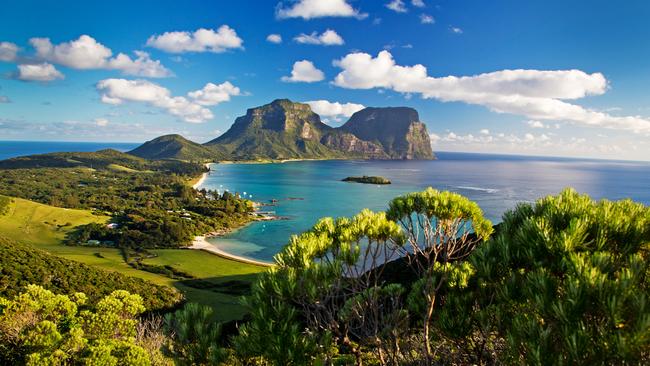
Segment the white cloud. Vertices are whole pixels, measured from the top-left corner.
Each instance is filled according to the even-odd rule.
[[[241,95],[240,89],[232,84],[228,81],[221,84],[207,83],[203,89],[188,93],[188,96],[194,100],[198,104],[205,106],[213,106],[225,102],[230,101],[231,96],[237,96]]]
[[[310,35],[303,33],[295,37],[294,40],[299,43],[306,44],[323,45],[327,46],[332,45],[342,45],[345,43],[342,37],[336,33],[336,31],[328,29],[318,36],[318,32],[312,32]]]
[[[214,117],[211,111],[204,107],[214,105],[229,100],[231,95],[239,95],[239,89],[228,82],[218,85],[209,83],[200,90],[189,92],[187,98],[182,96],[172,96],[169,90],[159,85],[146,80],[106,79],[97,83],[96,88],[101,95],[102,102],[113,105],[117,105],[127,102],[138,102],[147,104],[164,110],[168,113],[186,122],[199,123],[209,120]]]
[[[423,24],[434,24],[435,22],[435,20],[433,16],[425,14],[421,14],[420,17],[420,22]]]
[[[119,70],[128,75],[158,78],[171,76],[172,72],[164,67],[158,60],[152,60],[147,52],[135,51],[137,58],[133,59],[124,53],[120,53],[112,59],[112,50],[98,42],[93,38],[87,35],[82,35],[76,40],[53,45],[49,38],[30,38],[31,45],[35,48],[37,57],[50,62],[76,69],[106,69]]]
[[[480,132],[482,135],[489,135],[490,133],[491,132],[487,129],[481,129]]]
[[[0,104],[4,104],[11,103],[11,102],[10,98],[6,96],[0,95]]]
[[[527,123],[531,128],[535,128],[540,129],[549,128],[549,126],[539,121],[535,120],[531,120],[527,121]]]
[[[292,6],[285,8],[282,3],[279,3],[277,8],[276,15],[279,19],[288,18],[302,18],[306,20],[323,17],[354,17],[360,19],[366,18],[368,14],[362,13],[355,9],[345,0],[329,0],[325,1],[321,0],[297,0]]]
[[[393,11],[401,13],[407,12],[407,10],[405,4],[402,0],[392,0],[384,6]]]
[[[269,34],[266,39],[269,42],[277,44],[282,43],[282,39],[281,35],[277,34]]]
[[[306,101],[305,103],[310,105],[311,109],[322,117],[331,118],[338,120],[342,117],[350,117],[356,112],[365,108],[363,105],[354,103],[348,103],[332,102],[325,100]]]
[[[0,61],[9,62],[11,62],[15,60],[19,49],[17,45],[13,43],[9,42],[0,42]]]
[[[311,61],[305,60],[294,62],[292,70],[291,76],[285,76],[281,78],[282,81],[287,82],[306,82],[308,83],[320,81],[324,79],[324,74],[321,70],[317,69]]]
[[[409,66],[401,66],[396,64],[390,52],[382,50],[376,57],[363,53],[352,53],[333,63],[343,70],[334,78],[334,84],[343,88],[358,89],[384,88],[403,93],[419,93],[424,99],[434,99],[446,102],[460,102],[485,106],[495,112],[522,115],[535,120],[545,120],[562,121],[591,126],[650,133],[650,120],[638,116],[620,117],[589,109],[563,101],[582,98],[589,95],[600,95],[605,93],[608,87],[607,79],[600,73],[588,74],[579,70],[505,70],[471,76],[458,76],[434,77],[428,76],[426,67],[420,64]]]
[[[152,35],[147,41],[146,45],[155,48],[171,53],[196,52],[204,52],[221,53],[231,49],[238,49],[242,48],[243,41],[237,34],[235,30],[226,25],[223,25],[216,30],[201,28],[191,33],[186,31],[182,31],[166,32],[161,35]]]
[[[54,65],[47,63],[43,63],[39,64],[28,64],[18,65],[18,73],[16,77],[21,80],[26,81],[36,81],[45,82],[52,81],[58,79],[64,79],[64,75],[55,68]]]
[[[109,122],[109,120],[105,118],[96,118],[94,121],[97,126],[102,127],[108,126]]]
[[[462,29],[458,27],[452,27],[454,26],[450,27],[450,31],[453,33],[458,34],[462,34],[463,32],[463,30]]]
[[[423,0],[412,0],[411,3],[413,6],[418,7],[425,7],[425,4]]]

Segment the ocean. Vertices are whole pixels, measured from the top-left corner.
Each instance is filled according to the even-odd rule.
[[[302,161],[272,164],[213,164],[211,172],[201,187],[240,193],[256,201],[268,203],[277,199],[276,205],[262,208],[287,220],[255,222],[223,238],[208,239],[224,251],[268,262],[288,241],[291,235],[306,231],[321,217],[351,216],[363,209],[385,210],[390,199],[404,193],[421,190],[427,187],[458,192],[477,202],[492,223],[500,223],[502,214],[522,202],[530,202],[548,194],[556,194],[566,187],[572,187],[597,199],[617,200],[627,198],[650,205],[650,163],[640,162],[616,161],[439,152],[435,161]],[[391,185],[371,185],[340,182],[346,176],[375,175],[385,177],[392,181]]]
[[[91,152],[103,149],[109,148],[121,151],[129,151],[140,145],[140,143],[119,143],[87,142],[55,142],[33,141],[0,141],[0,160],[6,159],[19,156],[58,152]]]

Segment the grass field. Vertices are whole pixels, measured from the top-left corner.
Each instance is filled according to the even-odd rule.
[[[106,270],[115,271],[131,276],[142,278],[158,284],[173,286],[182,291],[190,302],[198,302],[214,307],[217,320],[228,320],[240,318],[245,312],[238,303],[238,297],[212,289],[197,289],[165,276],[135,269],[127,265],[123,260],[119,250],[108,248],[76,247],[61,245],[67,232],[76,226],[93,222],[106,222],[109,217],[93,215],[90,211],[58,208],[12,197],[12,202],[7,207],[4,214],[0,215],[0,234],[13,240],[40,248],[58,256],[92,265]],[[157,257],[145,260],[148,264],[169,265],[192,275],[196,278],[215,284],[219,284],[230,281],[252,281],[256,273],[263,271],[263,267],[233,261],[202,251],[178,249],[153,250]]]

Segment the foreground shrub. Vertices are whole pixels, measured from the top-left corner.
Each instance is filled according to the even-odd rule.
[[[93,310],[83,309],[87,297],[82,293],[77,293],[71,296],[57,295],[39,286],[29,285],[25,291],[12,300],[0,299],[0,364],[53,365],[83,364],[96,365],[151,365],[147,351],[136,343],[136,316],[145,310],[141,297],[121,290],[115,291],[98,302]]]
[[[650,354],[650,309],[648,291],[650,228],[650,208],[628,200],[615,202],[594,200],[568,189],[559,195],[546,197],[533,204],[523,204],[505,215],[498,236],[472,254],[470,261],[475,273],[471,281],[474,288],[450,293],[450,304],[464,311],[474,308],[482,309],[473,314],[471,324],[464,327],[468,334],[487,325],[500,334],[508,344],[502,359],[505,363],[551,365],[636,364],[648,363]],[[451,322],[447,328],[440,322],[441,330],[458,332],[458,322]]]

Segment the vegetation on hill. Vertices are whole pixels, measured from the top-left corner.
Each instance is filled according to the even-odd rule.
[[[650,361],[650,309],[648,305],[648,246],[650,242],[650,208],[627,200],[615,202],[593,200],[572,190],[521,205],[506,214],[496,235],[477,204],[458,194],[429,189],[395,198],[386,212],[363,211],[353,218],[323,219],[309,231],[294,237],[276,257],[276,265],[267,269],[259,278],[245,302],[251,313],[249,320],[236,327],[211,323],[210,309],[193,304],[162,320],[135,319],[141,306],[129,307],[139,310],[125,314],[127,335],[133,328],[145,330],[126,341],[113,333],[102,333],[111,340],[100,354],[66,346],[75,333],[89,341],[83,347],[93,347],[104,340],[91,331],[71,333],[80,322],[67,323],[49,319],[40,309],[57,309],[53,314],[78,314],[67,300],[50,294],[29,295],[43,290],[30,288],[27,294],[0,302],[0,327],[19,329],[10,340],[2,342],[2,357],[63,357],[71,363],[84,361],[90,355],[116,358],[117,364],[137,354],[148,365],[160,354],[172,357],[177,364],[287,365],[326,364],[436,365],[441,364],[537,364],[541,365],[646,364]],[[122,292],[110,295],[118,299],[87,305],[96,320],[131,296]],[[408,259],[393,262],[412,275],[393,279],[385,274],[385,262],[404,256]],[[24,323],[24,312],[12,309],[27,309],[36,322]],[[120,317],[108,317],[121,328]],[[66,299],[84,298],[74,294]],[[228,341],[227,334],[238,333]]]
[[[41,250],[10,240],[0,236],[0,297],[11,297],[15,296],[31,284],[36,284],[54,292],[64,294],[72,294],[76,292],[85,292],[91,301],[96,301],[115,290],[126,289],[141,296],[148,309],[153,310],[161,310],[175,307],[182,299],[182,295],[173,289],[165,286],[159,286],[141,279],[129,277],[118,273],[105,271],[74,261],[58,257]]]
[[[329,159],[363,158],[370,159],[433,159],[429,136],[425,125],[419,121],[418,113],[412,108],[368,108],[354,115],[352,119],[341,128],[333,128],[322,122],[319,116],[306,104],[296,103],[286,99],[279,99],[265,105],[249,109],[245,115],[237,118],[229,130],[217,138],[203,145],[192,142],[178,135],[162,136],[146,143],[129,153],[151,159],[177,159],[190,161],[239,160]]]
[[[162,247],[177,247],[189,245],[194,236],[221,229],[238,226],[250,220],[251,204],[228,193],[220,194],[205,191],[197,192],[186,184],[189,179],[204,172],[205,168],[201,164],[176,161],[150,161],[110,150],[106,150],[96,153],[62,153],[38,155],[0,161],[0,194],[23,198],[57,207],[90,209],[110,216],[114,226],[110,228],[100,224],[90,224],[79,228],[78,232],[70,236],[69,244],[86,244],[90,239],[118,247],[136,249]],[[115,164],[128,168],[128,170],[114,169]]]
[[[391,184],[391,181],[386,178],[378,176],[364,176],[366,175],[358,177],[353,176],[342,179],[342,181],[346,182],[350,182],[370,184],[378,184],[380,185]]]
[[[200,162],[205,161],[212,161],[224,159],[224,155],[214,148],[196,143],[186,139],[182,135],[173,134],[161,136],[147,142],[128,153],[142,158],[158,160],[163,159],[175,159]]]

